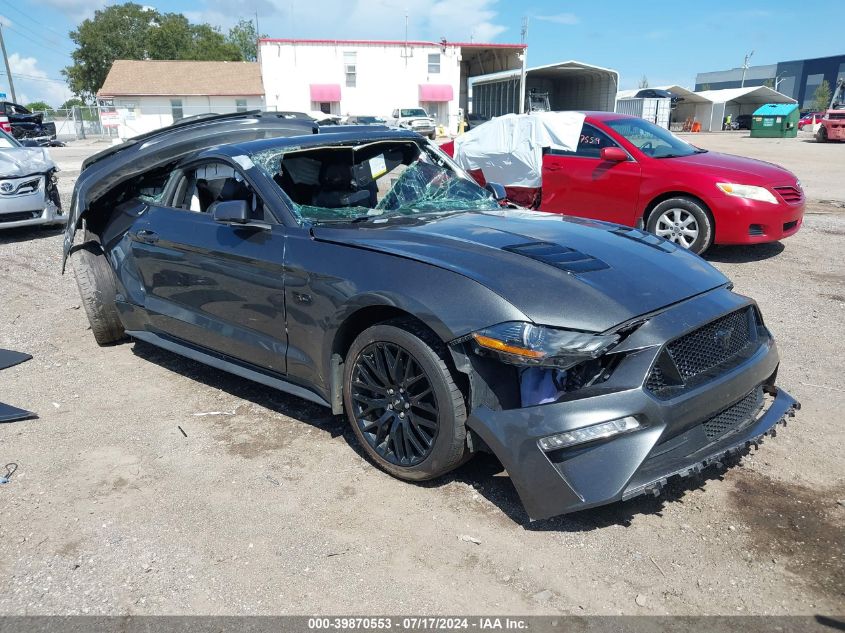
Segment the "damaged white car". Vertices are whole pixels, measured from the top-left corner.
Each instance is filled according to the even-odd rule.
[[[26,226],[64,224],[68,220],[62,211],[60,198],[55,175],[58,169],[45,148],[23,146],[9,134],[0,131],[0,229]]]

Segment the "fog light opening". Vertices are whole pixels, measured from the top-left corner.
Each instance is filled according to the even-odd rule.
[[[545,437],[538,440],[539,447],[546,452],[607,438],[637,430],[642,426],[637,419],[631,416],[601,423]]]

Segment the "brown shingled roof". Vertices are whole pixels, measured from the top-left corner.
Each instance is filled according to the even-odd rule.
[[[258,62],[158,60],[115,60],[97,96],[106,97],[132,95],[161,95],[244,96],[263,95],[264,91]]]

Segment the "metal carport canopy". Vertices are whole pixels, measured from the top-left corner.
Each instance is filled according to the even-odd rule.
[[[533,88],[550,93],[550,103],[552,110],[590,110],[613,111],[615,106],[619,75],[617,71],[572,60],[526,69],[526,90]],[[476,92],[474,88],[480,85],[520,81],[521,73],[519,69],[506,71],[470,77],[468,82],[473,95],[472,111],[490,116],[517,112],[514,107],[500,111],[493,111],[487,107],[483,107],[476,98],[481,91]]]

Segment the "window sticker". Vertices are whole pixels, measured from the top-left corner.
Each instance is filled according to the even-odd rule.
[[[368,161],[372,178],[376,179],[388,172],[384,155],[382,154],[374,157]]]

